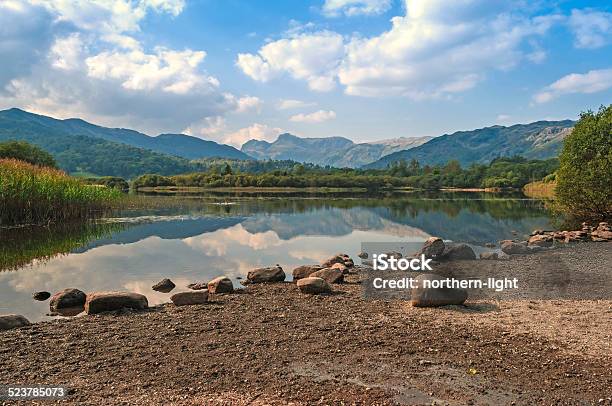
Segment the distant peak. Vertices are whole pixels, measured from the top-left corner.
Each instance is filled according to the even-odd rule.
[[[298,139],[299,137],[296,136],[289,133],[283,133],[278,135],[277,141],[282,140]]]

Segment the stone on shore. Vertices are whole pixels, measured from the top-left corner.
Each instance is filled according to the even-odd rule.
[[[435,258],[443,254],[445,249],[445,245],[442,239],[438,237],[429,237],[425,242],[419,254],[423,254],[428,258]]]
[[[443,253],[440,257],[446,260],[476,260],[476,255],[473,250],[470,246],[464,243],[456,243],[454,244],[447,244]]]
[[[30,323],[24,316],[13,314],[8,315],[0,315],[0,331],[8,330],[10,329],[17,328],[29,325]]]
[[[506,240],[502,242],[501,247],[502,252],[509,255],[523,254],[527,254],[532,252],[526,244],[515,242],[510,240]]]
[[[366,252],[360,252],[358,255],[359,258],[363,259],[367,259],[368,257],[368,253]]]
[[[247,276],[247,280],[251,283],[260,283],[281,282],[285,280],[285,274],[282,268],[278,265],[273,267],[258,268],[248,272]]]
[[[85,312],[88,314],[97,314],[103,312],[114,311],[126,308],[137,310],[143,310],[149,307],[147,299],[144,295],[132,292],[94,292],[87,295],[87,300],[85,304]]]
[[[332,289],[330,285],[323,279],[319,277],[307,277],[297,281],[297,285],[301,292],[309,294],[331,293]]]
[[[553,237],[549,235],[543,234],[538,234],[531,236],[528,241],[528,246],[548,247],[552,247],[553,245]]]
[[[449,305],[462,305],[468,297],[468,293],[466,289],[448,288],[440,288],[424,287],[424,281],[443,280],[447,278],[433,274],[420,274],[416,279],[417,287],[411,290],[411,304],[416,307],[435,307]]]
[[[219,276],[208,282],[207,287],[208,293],[212,294],[233,293],[234,289],[231,279],[226,276]]]
[[[40,292],[35,292],[32,294],[32,298],[35,300],[40,301],[45,301],[51,297],[51,293],[50,292],[42,291],[38,291]]]
[[[344,273],[340,270],[336,268],[325,268],[311,274],[310,277],[316,277],[324,279],[327,283],[331,284],[338,283],[342,283],[344,280]]]
[[[55,312],[59,309],[72,308],[81,308],[86,304],[87,295],[83,292],[77,289],[73,288],[69,288],[62,291],[55,293],[51,298],[49,303],[51,312]]]
[[[298,280],[309,276],[313,273],[322,269],[324,268],[320,265],[303,265],[296,268],[292,271],[292,275],[294,280]]]
[[[208,288],[208,284],[204,282],[195,282],[197,283],[192,283],[187,285],[187,289],[188,288],[192,290],[201,290],[206,289]]]
[[[347,274],[349,273],[349,269],[346,265],[338,263],[336,263],[329,268],[333,269],[337,269],[340,270],[343,274]]]
[[[187,292],[183,292],[177,293],[171,296],[171,300],[176,306],[195,305],[204,304],[208,302],[208,289],[203,289],[205,290],[200,290]]]
[[[343,264],[349,259],[347,255],[345,254],[337,254],[324,261],[322,264],[322,268],[328,268],[335,264],[335,263],[339,263]]]
[[[170,279],[166,278],[152,286],[152,290],[164,293],[168,293],[173,290],[176,286]]]
[[[482,252],[484,253],[480,253],[480,259],[483,260],[498,260],[499,258],[499,254],[496,252]]]
[[[348,258],[348,259],[344,261],[344,265],[348,268],[353,268],[354,266],[354,261],[350,258]]]

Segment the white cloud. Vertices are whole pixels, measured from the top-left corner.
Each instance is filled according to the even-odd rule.
[[[224,137],[224,143],[239,147],[246,142],[252,139],[257,140],[274,141],[280,133],[284,133],[282,129],[274,127],[270,127],[264,124],[255,123],[250,126],[231,133]]]
[[[191,126],[183,131],[184,133],[230,145],[240,148],[246,142],[252,139],[259,140],[274,141],[283,130],[279,128],[269,126],[265,124],[255,123],[247,127],[234,131],[229,129],[226,119],[222,117],[209,117]]]
[[[389,10],[391,6],[391,0],[326,0],[323,6],[323,13],[328,16],[335,17],[343,14],[347,16],[366,15],[379,15]]]
[[[276,106],[278,110],[283,110],[296,109],[310,107],[317,105],[313,102],[305,102],[300,100],[290,99],[281,99]]]
[[[328,31],[323,31],[315,33],[303,33],[290,37],[268,43],[260,49],[257,55],[249,54],[238,54],[237,65],[245,74],[258,81],[266,82],[283,72],[290,74],[293,78],[307,81],[310,89],[317,91],[329,91],[335,87],[335,73],[344,51],[343,39],[341,35]]]
[[[51,64],[54,68],[66,70],[74,70],[82,67],[82,55],[84,51],[84,46],[79,34],[77,33],[73,33],[66,37],[56,39],[50,51],[49,56],[51,60]]]
[[[593,49],[602,47],[612,42],[612,13],[589,10],[580,10],[574,9],[569,18],[569,25],[575,36],[574,46],[578,48],[586,48]]]
[[[241,113],[249,112],[255,110],[258,114],[263,106],[263,102],[260,98],[253,96],[246,96],[238,99],[237,102],[237,107],[236,112]]]
[[[612,88],[612,68],[610,69],[592,70],[584,74],[574,73],[565,76],[561,78],[545,88],[534,96],[535,103],[545,103],[566,94],[590,94],[600,92]]]
[[[295,122],[314,123],[318,123],[334,119],[336,118],[336,113],[333,111],[320,110],[309,114],[298,114],[290,117],[290,121]]]

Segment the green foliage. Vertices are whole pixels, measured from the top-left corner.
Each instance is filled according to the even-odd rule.
[[[147,187],[170,186],[176,186],[173,180],[168,177],[155,174],[147,174],[139,177],[133,181],[133,186],[136,188]]]
[[[9,141],[0,143],[0,159],[15,159],[35,165],[57,168],[57,165],[52,155],[40,148],[23,141]]]
[[[98,185],[107,187],[112,189],[116,189],[120,190],[125,191],[129,189],[129,183],[124,179],[120,177],[89,177],[83,179],[83,183],[90,185]]]
[[[579,219],[607,219],[612,217],[612,104],[606,107],[602,106],[597,113],[591,111],[583,112],[571,135],[566,138],[560,157],[560,165],[557,175],[557,183],[556,194],[558,208],[563,212]]]

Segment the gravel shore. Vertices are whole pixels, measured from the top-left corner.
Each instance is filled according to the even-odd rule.
[[[533,273],[534,267],[562,254],[567,270],[604,281],[601,299],[532,299],[524,298],[468,300],[467,305],[438,308],[413,308],[404,301],[363,300],[357,274],[351,276],[345,284],[335,285],[333,295],[310,296],[300,293],[293,282],[252,285],[232,295],[213,295],[210,304],[180,307],[164,305],[141,312],[127,311],[44,322],[0,333],[0,384],[56,384],[70,387],[70,396],[63,401],[73,404],[186,405],[262,405],[361,404],[366,405],[497,404],[612,404],[612,301],[604,296],[611,279],[612,243],[584,243],[559,250],[542,252],[497,262],[502,266]],[[490,261],[469,261],[488,266]]]

